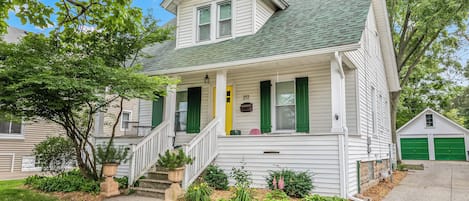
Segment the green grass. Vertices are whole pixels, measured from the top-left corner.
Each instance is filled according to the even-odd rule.
[[[58,201],[58,199],[54,197],[39,193],[33,191],[28,189],[25,189],[21,188],[24,182],[24,180],[9,180],[7,181],[0,181],[0,201]]]

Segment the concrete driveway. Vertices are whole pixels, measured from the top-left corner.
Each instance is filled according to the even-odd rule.
[[[385,201],[469,201],[469,162],[443,161],[405,161],[406,164],[424,164],[425,170],[419,171],[410,170],[406,178],[403,179],[399,185],[392,190],[384,200]]]

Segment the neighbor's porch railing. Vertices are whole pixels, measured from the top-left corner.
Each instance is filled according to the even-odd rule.
[[[215,158],[218,153],[217,142],[217,127],[219,126],[220,120],[218,119],[214,119],[193,139],[187,144],[183,145],[183,149],[186,154],[191,157],[195,158],[192,164],[186,166],[184,180],[182,184],[183,188],[187,188],[204,170]]]
[[[164,152],[169,149],[173,149],[172,145],[173,135],[171,128],[170,121],[164,121],[158,126],[152,130],[150,134],[137,144],[131,146],[131,156],[129,176],[129,185],[131,185],[137,180],[157,162],[159,154]]]

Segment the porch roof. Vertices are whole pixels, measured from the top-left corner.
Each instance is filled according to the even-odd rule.
[[[349,0],[345,1],[341,0],[288,0],[290,6],[284,10],[277,11],[256,34],[239,37],[216,43],[185,48],[175,49],[175,41],[169,41],[159,44],[155,44],[148,47],[144,50],[151,57],[143,59],[144,72],[151,74],[159,74],[165,70],[237,61],[267,57],[333,47],[355,44],[359,43],[364,27],[371,1],[369,0]]]

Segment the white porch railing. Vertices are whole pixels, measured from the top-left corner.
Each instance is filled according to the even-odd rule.
[[[171,130],[171,126],[170,121],[163,121],[160,125],[153,129],[149,135],[148,135],[141,141],[136,145],[132,145],[131,150],[131,156],[129,176],[129,185],[131,185],[137,180],[157,162],[159,154],[164,152],[169,149],[173,149],[172,145],[173,135]]]
[[[184,189],[188,187],[204,170],[215,158],[218,153],[217,142],[217,127],[219,126],[220,120],[218,119],[214,119],[189,143],[184,145],[183,148],[184,152],[189,156],[195,158],[192,164],[186,166],[184,180],[182,184]]]

